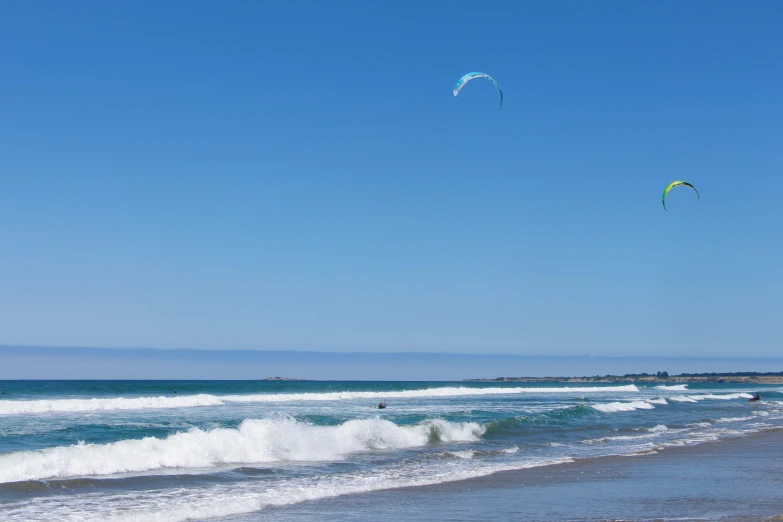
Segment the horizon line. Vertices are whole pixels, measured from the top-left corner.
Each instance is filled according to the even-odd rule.
[[[298,353],[304,354],[339,355],[401,356],[403,355],[426,356],[503,357],[549,359],[669,359],[686,360],[690,359],[733,360],[783,360],[783,356],[714,356],[694,355],[690,356],[668,355],[631,355],[553,354],[549,355],[539,354],[489,353],[434,351],[343,351],[308,349],[272,348],[167,348],[140,346],[136,347],[54,345],[20,344],[0,344],[0,350],[15,349],[56,350],[83,350],[115,352],[123,351],[144,352],[196,352],[203,353],[210,352],[221,353],[236,352],[262,354]]]

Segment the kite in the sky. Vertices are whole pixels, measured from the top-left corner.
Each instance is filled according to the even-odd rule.
[[[667,210],[665,202],[667,195],[671,189],[677,186],[682,185],[687,186],[693,189],[696,193],[698,198],[701,199],[697,189],[691,184],[685,181],[674,181],[667,186],[663,193],[662,198],[662,203],[665,210]]]
[[[461,77],[454,87],[453,92],[455,98],[464,85],[468,82],[476,78],[485,78],[492,82],[496,86],[500,98],[499,111],[502,106],[503,100],[503,94],[501,89],[499,85],[492,77],[487,74],[479,72],[471,72]]]

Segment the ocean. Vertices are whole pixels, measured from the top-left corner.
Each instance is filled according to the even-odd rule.
[[[261,520],[267,515],[292,521],[306,504],[309,519],[342,519],[329,509],[329,499],[363,498],[366,494],[387,495],[399,490],[418,497],[436,487],[484,478],[486,484],[522,469],[527,478],[546,475],[549,483],[560,481],[551,469],[569,470],[594,460],[615,456],[642,456],[710,443],[742,440],[783,427],[783,385],[694,384],[684,385],[633,384],[302,381],[0,381],[0,466],[0,521],[110,521]],[[763,401],[747,401],[758,390]],[[387,409],[378,410],[379,401],[387,401]],[[444,505],[458,510],[458,500]]]

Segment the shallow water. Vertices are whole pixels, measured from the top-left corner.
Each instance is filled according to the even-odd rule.
[[[578,459],[653,452],[663,448],[741,437],[783,425],[783,387],[724,384],[663,386],[552,383],[527,385],[521,383],[186,381],[6,381],[0,387],[7,392],[0,401],[0,520],[131,520],[168,521],[250,515],[272,507],[356,493],[438,484]],[[764,400],[757,404],[746,401],[757,390]],[[380,411],[374,406],[387,399],[389,407]]]

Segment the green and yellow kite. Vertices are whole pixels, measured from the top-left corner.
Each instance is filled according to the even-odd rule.
[[[696,193],[700,200],[700,196],[698,190],[691,184],[685,181],[674,181],[666,187],[663,193],[662,198],[662,203],[665,210],[667,211],[665,201],[667,195],[671,189],[679,185],[687,186],[693,189]]]

